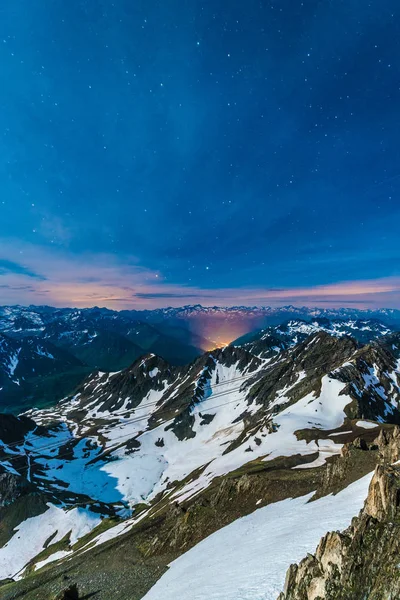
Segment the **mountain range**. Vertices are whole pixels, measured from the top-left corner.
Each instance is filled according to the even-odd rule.
[[[397,513],[400,484],[396,463],[400,454],[400,338],[394,320],[364,314],[338,319],[317,315],[267,325],[229,345],[202,353],[187,365],[173,364],[150,351],[116,372],[94,369],[59,403],[47,408],[32,408],[19,416],[0,414],[0,599],[18,598],[52,600],[74,598],[170,600],[194,599],[255,600],[380,599],[387,598],[399,581],[393,532],[397,532]],[[39,309],[29,321],[29,335],[16,336],[19,325],[11,315],[4,333],[4,372],[18,381],[26,344],[38,357],[54,361],[54,369],[63,348],[48,337],[54,309]],[[89,316],[69,312],[67,332],[82,330],[70,325]],[[33,324],[43,333],[31,335]],[[328,532],[345,529],[343,535]],[[376,551],[379,540],[382,560]]]
[[[68,308],[7,306],[0,307],[0,405],[2,409],[16,413],[33,405],[48,406],[71,392],[95,368],[107,371],[116,371],[126,368],[136,359],[148,352],[157,354],[173,365],[188,365],[206,350],[231,343],[239,336],[238,344],[246,340],[257,339],[265,328],[264,337],[259,344],[284,348],[291,340],[304,339],[306,332],[325,330],[334,334],[334,330],[355,336],[364,343],[381,333],[395,330],[400,322],[400,311],[389,309],[366,311],[351,309],[315,309],[288,307],[277,308],[263,307],[204,307],[197,305],[148,311],[113,311],[105,308],[75,309]],[[293,331],[272,330],[286,321],[292,322]]]

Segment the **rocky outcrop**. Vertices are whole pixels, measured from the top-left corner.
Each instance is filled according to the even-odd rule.
[[[322,331],[309,337],[305,341],[290,349],[281,353],[276,361],[270,363],[266,371],[251,388],[249,396],[267,408],[272,404],[274,412],[278,412],[303,397],[310,393],[319,394],[321,390],[321,378],[338,368],[351,358],[356,352],[358,347],[356,341],[350,338],[335,338]],[[276,397],[282,389],[286,390],[283,404],[276,404]],[[299,372],[304,375],[299,379]]]
[[[398,461],[400,458],[400,426],[396,426],[393,428],[382,428],[377,439],[375,441],[379,451],[381,462],[391,464]]]
[[[0,414],[0,440],[5,444],[13,444],[22,443],[26,434],[37,426],[34,421],[24,416],[16,417],[11,414]]]
[[[28,492],[31,487],[25,478],[7,471],[0,467],[0,509],[14,502],[22,495]]]
[[[394,600],[400,597],[400,574],[398,569],[400,545],[400,467],[378,464],[371,482],[367,499],[363,509],[347,530],[343,533],[333,532],[326,534],[319,544],[315,555],[308,555],[297,565],[291,565],[287,574],[284,591],[277,600]]]
[[[25,476],[26,472],[26,468],[25,459],[8,454],[3,446],[0,449],[0,509],[12,503],[18,498],[32,489]],[[0,414],[0,439],[3,445],[7,445],[15,446],[23,443],[25,435],[37,427],[35,422],[28,418],[24,417],[16,417],[10,414]],[[21,475],[17,470],[22,467]],[[3,466],[2,461],[6,461]]]
[[[400,423],[399,405],[400,401],[400,382],[397,371],[397,362],[393,353],[377,342],[363,347],[353,356],[351,361],[337,370],[335,374],[336,378],[347,384],[345,391],[353,398],[353,402],[345,411],[351,419],[359,417],[384,422]]]
[[[336,494],[361,477],[371,472],[375,467],[379,459],[379,454],[377,444],[375,440],[369,441],[365,439],[363,433],[362,437],[357,437],[352,441],[344,444],[339,454],[332,457],[328,460],[322,474],[321,483],[313,499],[320,498],[329,494]]]

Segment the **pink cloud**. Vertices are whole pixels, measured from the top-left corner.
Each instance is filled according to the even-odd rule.
[[[26,268],[31,273],[37,273],[37,278],[27,274],[7,272],[0,277],[0,303],[47,304],[58,306],[69,306],[86,307],[95,305],[106,306],[116,309],[131,308],[141,309],[199,303],[206,305],[236,305],[240,304],[261,305],[299,304],[313,306],[320,304],[333,306],[384,307],[400,307],[400,278],[396,277],[336,283],[311,287],[289,287],[284,289],[254,288],[202,289],[198,287],[178,285],[165,281],[161,273],[141,266],[133,255],[123,263],[115,256],[108,254],[90,254],[79,256],[68,255],[56,248],[52,251],[38,246],[20,244],[19,251],[15,253],[16,243],[2,241],[0,259],[16,262]]]

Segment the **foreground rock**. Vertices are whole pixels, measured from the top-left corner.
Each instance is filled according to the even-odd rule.
[[[297,565],[291,565],[286,577],[285,590],[277,600],[393,600],[400,597],[399,553],[400,549],[400,466],[385,464],[377,465],[364,507],[359,516],[354,519],[350,528],[343,533],[329,532],[321,541],[314,555],[308,555]],[[390,447],[398,455],[398,445],[399,431],[397,427],[392,435],[381,434],[379,438],[379,449],[384,451],[387,458]]]

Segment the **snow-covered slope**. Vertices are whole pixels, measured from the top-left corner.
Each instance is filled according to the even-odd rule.
[[[180,600],[186,598],[194,600],[275,600],[283,589],[287,568],[313,550],[322,536],[329,530],[343,529],[350,525],[352,519],[363,506],[372,476],[372,472],[335,496],[330,495],[310,503],[312,494],[294,499],[289,499],[261,508],[214,533],[177,559],[151,590],[144,596],[144,600]]]
[[[241,346],[258,356],[269,357],[276,355],[284,349],[291,347],[305,340],[308,336],[322,331],[337,337],[349,336],[364,344],[383,337],[388,336],[393,333],[393,328],[376,319],[351,319],[331,320],[324,318],[317,318],[310,321],[306,321],[299,319],[293,319],[281,324],[247,334],[231,343],[235,346]]]
[[[105,503],[122,503],[129,507],[139,502],[149,500],[192,474],[191,478],[183,485],[174,486],[173,498],[183,500],[207,487],[214,478],[232,471],[255,459],[272,460],[277,457],[296,455],[315,458],[315,465],[322,464],[327,456],[340,451],[341,445],[329,433],[341,427],[348,417],[373,419],[384,422],[398,419],[399,385],[399,363],[380,348],[359,349],[351,340],[317,334],[309,340],[271,361],[256,358],[242,349],[228,348],[205,355],[186,369],[174,369],[152,354],[138,361],[130,369],[114,374],[98,373],[89,378],[75,396],[52,409],[30,412],[29,416],[47,429],[28,436],[20,452],[29,452],[32,477],[42,490],[58,490],[61,481],[70,498],[80,495]],[[298,436],[297,431],[313,431],[311,436]]]
[[[45,512],[37,516],[29,518],[21,523],[17,528],[13,536],[1,550],[0,571],[0,580],[10,578],[18,579],[23,574],[24,568],[31,560],[46,549],[50,540],[53,545],[68,537],[70,544],[74,544],[78,539],[87,534],[101,522],[100,515],[83,508],[74,508],[68,511],[50,504]],[[64,551],[63,556],[67,555],[69,551]],[[56,558],[60,558],[59,552]]]

